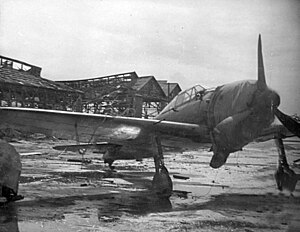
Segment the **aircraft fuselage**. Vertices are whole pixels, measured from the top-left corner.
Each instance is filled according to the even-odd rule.
[[[278,106],[280,100],[278,94],[267,87],[260,89],[256,80],[245,80],[243,81],[238,81],[223,85],[213,89],[205,89],[200,86],[196,86],[189,89],[178,94],[155,119],[179,122],[186,122],[200,125],[207,128],[207,134],[205,137],[210,139],[215,156],[213,157],[222,157],[211,166],[218,167],[225,162],[229,154],[239,150],[259,136],[263,129],[269,127],[274,120],[273,107]],[[202,141],[206,138],[198,138],[198,141]]]
[[[212,88],[207,90],[200,86],[201,85],[197,85],[189,89],[178,94],[165,108],[155,119],[170,121],[189,123],[196,124],[201,125],[199,124],[206,125],[207,123],[207,114],[209,103],[214,91]]]

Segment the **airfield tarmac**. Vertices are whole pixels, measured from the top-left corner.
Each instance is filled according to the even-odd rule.
[[[211,155],[207,145],[196,151],[188,151],[181,153],[169,153],[165,155],[165,162],[174,183],[175,192],[169,200],[159,200],[151,191],[151,180],[154,173],[154,164],[152,159],[145,159],[141,161],[115,161],[116,172],[110,172],[100,159],[101,155],[90,152],[83,156],[90,161],[84,164],[80,163],[81,155],[72,153],[62,153],[51,148],[61,142],[43,139],[39,140],[30,139],[12,142],[21,156],[23,168],[19,190],[19,194],[25,195],[25,199],[0,208],[0,231],[7,231],[11,232],[20,231],[24,232],[57,231],[196,231],[300,231],[300,184],[298,183],[293,197],[288,193],[278,193],[273,175],[277,161],[277,152],[273,141],[245,146],[244,151],[232,154],[229,158],[226,165],[216,171],[208,166]],[[286,149],[290,165],[300,156],[300,142],[287,142]],[[293,166],[294,171],[300,174],[299,162]],[[174,174],[188,178],[187,180],[174,178]]]

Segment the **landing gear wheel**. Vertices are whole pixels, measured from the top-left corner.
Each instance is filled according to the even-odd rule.
[[[116,168],[112,165],[114,161],[113,159],[104,159],[104,162],[105,164],[108,163],[109,169],[112,171]]]
[[[172,181],[169,175],[169,173],[166,167],[164,166],[162,166],[160,171],[155,173],[154,178],[153,176],[152,187],[153,191],[157,194],[159,198],[169,198],[172,194],[173,186]]]
[[[0,205],[3,205],[9,202],[12,202],[24,199],[24,196],[20,195],[19,195],[12,189],[8,187],[4,186],[2,186],[2,196],[0,198]]]

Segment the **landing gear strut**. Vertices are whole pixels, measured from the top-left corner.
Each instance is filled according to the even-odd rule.
[[[154,136],[153,139],[153,144],[157,146],[156,147],[157,152],[154,152],[155,173],[154,178],[153,176],[152,187],[153,191],[157,194],[159,198],[168,198],[172,195],[173,185],[173,184],[168,171],[164,164],[164,159],[162,149],[161,141],[159,136]]]
[[[113,163],[116,159],[117,156],[120,149],[120,147],[118,146],[112,146],[110,147],[106,150],[106,151],[103,156],[104,163],[108,163],[108,165],[111,171],[112,171],[116,168],[112,165]]]
[[[281,137],[279,135],[276,139],[275,137],[275,141],[277,148],[279,157],[278,158],[278,165],[277,169],[275,173],[275,177],[278,189],[281,191],[284,189],[290,191],[291,195],[294,190],[298,180],[299,180],[299,175],[295,174],[295,172],[291,169],[290,169],[286,156],[283,142]]]

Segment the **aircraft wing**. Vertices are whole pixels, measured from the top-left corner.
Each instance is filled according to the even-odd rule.
[[[262,142],[271,139],[279,138],[282,139],[289,137],[293,137],[295,136],[300,137],[300,120],[295,117],[287,115],[282,112],[279,109],[275,109],[275,114],[279,120],[282,124],[283,125],[275,124],[272,125],[268,128],[264,129],[260,135],[256,140],[258,142]]]
[[[260,135],[261,136],[255,140],[259,142],[265,141],[271,139],[278,138],[283,139],[288,137],[292,137],[296,136],[300,138],[300,123],[299,118],[287,115],[282,112],[277,108],[276,109],[275,107],[274,112],[277,117],[282,124],[283,125],[277,125],[275,124],[271,125],[271,127],[264,129]]]
[[[277,108],[276,108],[274,112],[277,117],[282,124],[293,134],[300,138],[300,123],[299,118],[294,117],[287,115],[282,112]]]
[[[275,125],[272,125],[268,128],[264,129],[261,134],[260,134],[258,138],[255,139],[256,142],[263,142],[271,139],[280,138],[294,137],[295,135],[288,130],[285,126],[277,124],[273,124]]]
[[[136,118],[112,116],[105,115],[81,113],[62,111],[38,109],[4,107],[0,107],[0,129],[9,128],[35,133],[42,133],[49,136],[54,136],[63,139],[72,139],[79,142],[94,143],[101,141],[122,145],[122,141],[131,141],[149,134],[156,133],[195,139],[204,138],[207,134],[207,128],[196,124],[181,123],[166,121],[155,120]]]

